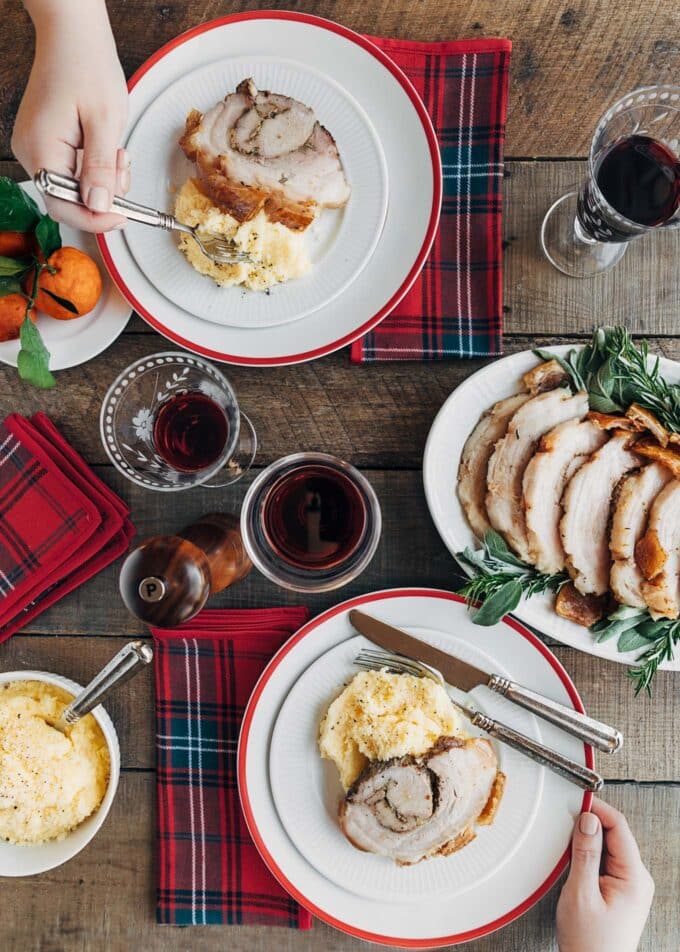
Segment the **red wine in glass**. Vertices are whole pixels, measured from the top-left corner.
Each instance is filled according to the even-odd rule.
[[[648,228],[662,226],[674,216],[680,206],[680,162],[674,152],[662,143],[646,135],[632,135],[613,143],[599,158],[595,171],[595,180],[600,193],[611,208],[629,222]],[[595,194],[593,185],[590,181],[581,192],[578,205],[579,222],[588,236],[602,242],[620,242],[629,240],[640,234],[639,229],[632,228],[606,210]]]
[[[328,569],[342,563],[352,555],[361,543],[365,530],[367,518],[366,504],[362,494],[349,476],[330,466],[310,464],[302,464],[278,478],[269,490],[263,505],[262,519],[264,532],[272,548],[278,557],[300,569]]]
[[[217,462],[224,451],[229,435],[229,424],[226,414],[216,401],[200,392],[189,391],[174,395],[161,404],[156,414],[153,429],[153,440],[157,454],[171,467],[181,472],[195,472],[206,468]]]

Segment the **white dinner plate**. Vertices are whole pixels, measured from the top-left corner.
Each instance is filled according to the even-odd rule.
[[[76,247],[90,255],[98,263],[102,276],[103,284],[102,295],[96,307],[90,314],[69,321],[57,320],[38,312],[36,323],[47,348],[50,352],[49,370],[57,371],[80,365],[106,350],[125,328],[131,314],[131,307],[119,291],[104,266],[94,235],[73,229],[66,225],[59,224],[63,246]],[[20,345],[19,340],[0,342],[0,362],[16,367]],[[35,200],[41,211],[45,211],[43,199],[31,180],[20,184],[22,188]]]
[[[268,867],[290,894],[318,917],[350,935],[387,945],[427,949],[464,942],[494,931],[527,911],[556,881],[568,862],[568,846],[575,816],[590,805],[591,797],[550,771],[520,763],[505,750],[500,754],[509,783],[497,818],[475,843],[447,859],[430,860],[413,868],[390,868],[383,859],[352,850],[351,860],[332,824],[339,789],[312,754],[319,714],[350,673],[349,658],[359,643],[348,619],[348,610],[359,606],[379,618],[485,664],[558,701],[583,710],[578,694],[562,666],[537,637],[511,618],[490,628],[478,629],[471,622],[461,598],[451,593],[425,589],[402,589],[358,597],[333,608],[307,624],[283,646],[264,671],[247,706],[240,735],[238,759],[239,792],[249,830]],[[579,762],[593,766],[592,750],[549,724],[541,722],[481,689],[474,691],[475,701],[502,717]],[[528,777],[538,781],[528,795],[530,804],[524,811],[519,804]],[[515,829],[517,810],[524,818],[525,828],[516,831],[519,841],[509,846],[510,829]],[[340,863],[349,861],[363,885],[349,882]],[[301,804],[296,808],[281,785],[294,785]],[[493,834],[504,841],[510,855],[504,861]],[[405,899],[407,880],[418,894]],[[337,664],[333,690],[328,672]],[[338,868],[321,854],[328,848]],[[316,847],[312,840],[315,829],[323,839]],[[396,883],[397,893],[389,898],[389,883]],[[312,835],[303,829],[306,810]],[[309,680],[317,674],[321,683],[315,688]],[[288,764],[286,769],[285,731],[288,735]],[[429,877],[434,893],[423,887]]]
[[[424,453],[423,474],[427,503],[434,522],[444,542],[453,555],[467,547],[478,548],[479,544],[468,524],[457,495],[457,472],[464,443],[483,412],[496,402],[518,391],[521,376],[539,362],[532,351],[524,351],[495,361],[467,378],[446,400],[432,424]],[[554,610],[554,594],[544,593],[522,601],[513,613],[525,623],[555,639],[587,653],[628,665],[634,661],[640,650],[622,653],[617,651],[615,638],[598,644],[588,629],[557,615]],[[671,382],[680,382],[680,364],[660,357],[660,373]],[[574,348],[572,344],[544,348],[562,356]],[[663,669],[680,670],[680,657],[660,665]]]
[[[371,127],[382,148],[389,171],[389,192],[399,199],[388,202],[383,232],[363,268],[347,286],[341,278],[335,286],[342,289],[320,307],[297,320],[275,326],[235,326],[204,321],[161,292],[140,267],[121,231],[98,237],[105,263],[128,302],[154,327],[171,340],[193,351],[226,362],[263,365],[289,364],[319,357],[342,347],[368,331],[396,306],[418,275],[434,239],[441,205],[441,162],[433,125],[413,86],[393,62],[370,41],[337,24],[307,14],[271,11],[255,11],[208,22],[176,38],[158,51],[130,80],[130,128],[136,137],[138,122],[155,100],[174,84],[190,83],[196,68],[212,66],[217,70],[233,59],[260,61],[285,55],[287,62],[300,64],[308,77],[318,74],[329,77],[325,89],[334,89],[354,115],[365,114],[364,132]],[[340,142],[342,156],[351,174],[354,158]],[[134,180],[139,159],[133,163],[133,195],[144,200]],[[164,167],[149,170],[163,179],[167,175],[167,159]],[[329,126],[334,135],[342,131],[331,116]],[[377,179],[374,186],[379,194],[382,185]],[[275,288],[271,296],[278,298],[280,289]]]
[[[358,671],[353,661],[360,649],[375,647],[364,637],[349,638],[319,657],[300,677],[290,691],[276,721],[270,749],[270,782],[278,814],[290,838],[302,854],[325,878],[362,897],[385,901],[420,903],[426,897],[442,893],[450,900],[480,885],[513,856],[531,827],[542,796],[544,769],[512,749],[493,742],[507,785],[493,825],[478,828],[475,840],[452,857],[436,857],[409,867],[399,867],[388,858],[359,852],[342,834],[337,820],[338,806],[343,794],[336,765],[320,758],[317,740],[320,720],[341,689]],[[478,688],[469,695],[472,703],[486,714],[507,723],[541,743],[537,719],[494,693]],[[499,671],[499,662],[468,641],[426,628],[409,628],[410,633],[477,666],[509,676],[507,670]],[[461,725],[470,734],[478,733],[464,718]]]
[[[126,143],[136,173],[129,198],[171,211],[175,194],[187,179],[197,174],[195,165],[186,158],[177,144],[189,112],[196,108],[205,113],[245,78],[252,77],[258,87],[294,97],[312,108],[321,124],[329,128],[336,141],[352,196],[344,209],[325,209],[302,236],[314,267],[308,275],[271,288],[269,293],[246,291],[240,287],[224,288],[194,270],[178,249],[176,235],[130,222],[124,236],[141,271],[167,299],[195,316],[219,324],[250,328],[290,323],[329,304],[356,278],[373,254],[384,225],[388,198],[387,169],[382,148],[368,117],[360,105],[337,84],[319,71],[275,57],[254,57],[224,60],[204,66],[176,81],[144,111]]]

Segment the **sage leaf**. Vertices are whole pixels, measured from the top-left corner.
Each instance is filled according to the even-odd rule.
[[[21,349],[17,358],[17,365],[20,378],[25,381],[41,389],[50,389],[55,386],[55,379],[49,369],[49,363],[50,355],[34,322],[27,316],[21,325],[20,336]]]
[[[33,230],[41,217],[38,207],[32,198],[14,181],[4,176],[0,176],[0,231],[15,231],[25,233]]]
[[[37,225],[35,231],[35,236],[42,252],[45,258],[49,258],[52,253],[61,248],[62,244],[59,226],[49,215],[43,215]]]
[[[486,598],[473,617],[474,623],[483,626],[491,626],[496,624],[509,612],[515,609],[521,600],[523,589],[521,580],[513,579],[503,585],[493,594]]]
[[[634,627],[622,633],[619,638],[617,644],[617,648],[619,652],[624,652],[638,649],[649,645],[649,639],[640,634]]]

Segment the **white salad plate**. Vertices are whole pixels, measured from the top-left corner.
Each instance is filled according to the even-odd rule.
[[[495,361],[470,376],[446,400],[432,424],[424,452],[423,473],[426,498],[431,515],[443,541],[453,555],[466,547],[479,548],[480,544],[468,524],[457,494],[457,472],[465,441],[483,413],[496,402],[518,392],[521,376],[537,364],[538,360],[532,351],[524,351]],[[587,653],[628,665],[632,664],[640,651],[618,653],[615,638],[598,644],[588,629],[557,615],[554,610],[554,593],[543,593],[521,601],[512,614],[528,625],[557,640]],[[660,373],[671,382],[680,382],[680,364],[660,357]],[[575,347],[571,344],[543,348],[562,356]],[[680,670],[680,657],[660,664],[662,669]]]
[[[357,607],[465,659],[503,673],[556,700],[583,710],[576,689],[559,662],[537,637],[511,618],[486,629],[473,626],[462,599],[451,593],[426,589],[399,589],[358,597],[332,608],[306,625],[279,650],[262,674],[248,703],[241,730],[238,758],[239,792],[249,830],[266,864],[288,892],[315,915],[344,932],[379,944],[415,948],[432,948],[464,942],[491,933],[524,913],[550,889],[566,866],[574,817],[590,806],[591,795],[508,749],[496,748],[508,781],[494,824],[479,830],[476,841],[449,857],[432,859],[412,867],[397,867],[384,858],[353,850],[337,827],[337,809],[342,791],[334,765],[319,758],[317,739],[320,717],[354,672],[352,658],[365,640],[357,636],[348,619],[348,611]],[[474,704],[583,764],[593,765],[592,749],[482,688],[471,693]]]
[[[193,272],[169,236],[148,235],[137,225],[97,238],[108,270],[131,305],[161,334],[190,350],[224,362],[261,365],[288,364],[313,359],[343,347],[372,328],[397,305],[419,274],[436,233],[441,203],[441,161],[432,123],[412,84],[392,61],[369,40],[333,22],[305,14],[280,11],[255,11],[217,19],[180,35],[153,55],[130,80],[130,116],[127,140],[134,155],[131,196],[146,203],[154,198],[168,210],[174,200],[167,187],[182,168],[176,139],[190,106],[208,107],[231,90],[249,64],[257,82],[285,82],[285,90],[316,108],[336,139],[354,192],[343,213],[322,212],[318,237],[318,266],[294,288],[274,287],[269,296],[237,289],[222,289],[225,305],[221,305],[208,277],[200,301],[190,292],[202,278]],[[357,198],[370,194],[365,214]],[[154,106],[157,99],[167,103],[167,125],[164,108]],[[254,294],[266,300],[251,303]],[[233,313],[246,302],[240,315]]]
[[[272,287],[268,293],[244,291],[242,287],[224,288],[197,272],[178,251],[176,235],[130,222],[124,236],[141,271],[168,300],[205,321],[249,329],[289,323],[323,308],[347,288],[370,260],[384,227],[388,198],[387,166],[380,142],[363,108],[338,85],[318,71],[275,57],[232,58],[202,67],[172,84],[142,113],[126,144],[136,173],[129,197],[163,210],[172,209],[173,197],[186,180],[197,175],[196,166],[186,158],[177,145],[187,115],[194,107],[205,113],[246,77],[253,78],[257,87],[292,96],[312,108],[321,124],[332,130],[352,192],[345,209],[324,209],[302,236],[313,267],[307,276]]]
[[[36,324],[50,354],[49,369],[57,371],[80,365],[106,350],[123,331],[131,315],[131,307],[119,291],[105,268],[94,235],[59,224],[63,246],[75,247],[87,253],[96,261],[101,271],[103,284],[102,295],[96,307],[90,314],[71,320],[58,320],[38,312]],[[0,362],[16,367],[20,345],[19,340],[0,342]],[[41,211],[45,211],[43,199],[32,181],[21,183],[22,188],[35,200]]]

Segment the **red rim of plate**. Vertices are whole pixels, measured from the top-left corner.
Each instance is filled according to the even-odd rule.
[[[390,598],[413,597],[430,597],[465,603],[464,597],[443,590],[422,588],[389,590],[355,597],[328,610],[306,624],[279,649],[260,676],[246,707],[240,733],[238,751],[238,786],[242,808],[250,834],[266,865],[285,890],[311,913],[338,930],[359,938],[382,945],[398,945],[404,948],[431,948],[463,943],[490,934],[520,917],[545,895],[562,874],[569,861],[568,847],[547,879],[524,901],[505,915],[473,930],[449,936],[424,939],[411,939],[370,933],[343,922],[316,906],[289,881],[271,856],[257,827],[248,795],[246,779],[246,763],[249,734],[256,706],[266,686],[282,660],[296,645],[323,623],[341,613],[364,604]],[[565,687],[575,710],[585,713],[581,699],[571,679],[557,658],[533,633],[512,617],[507,616],[502,620],[533,645],[551,665]],[[585,764],[591,769],[594,765],[593,751],[589,745],[584,744]],[[581,811],[591,810],[592,793],[585,791]]]
[[[228,354],[203,347],[168,329],[141,304],[124,281],[115,264],[109,250],[105,234],[96,235],[97,242],[107,269],[117,287],[134,309],[152,326],[164,336],[193,352],[228,363],[265,366],[288,365],[317,358],[338,350],[369,331],[391,312],[412,286],[420,272],[434,240],[438,224],[442,197],[442,172],[440,152],[432,122],[416,89],[400,68],[381,50],[367,38],[337,23],[314,15],[284,11],[255,11],[229,15],[206,22],[179,35],[156,51],[133,75],[128,82],[128,90],[132,91],[141,78],[158,62],[170,52],[187,41],[205,32],[235,22],[263,19],[278,19],[300,22],[333,32],[358,45],[371,54],[392,73],[408,95],[421,121],[428,141],[433,167],[433,196],[430,217],[423,244],[410,271],[399,288],[379,311],[361,326],[343,337],[330,343],[309,351],[280,357],[250,357]]]

